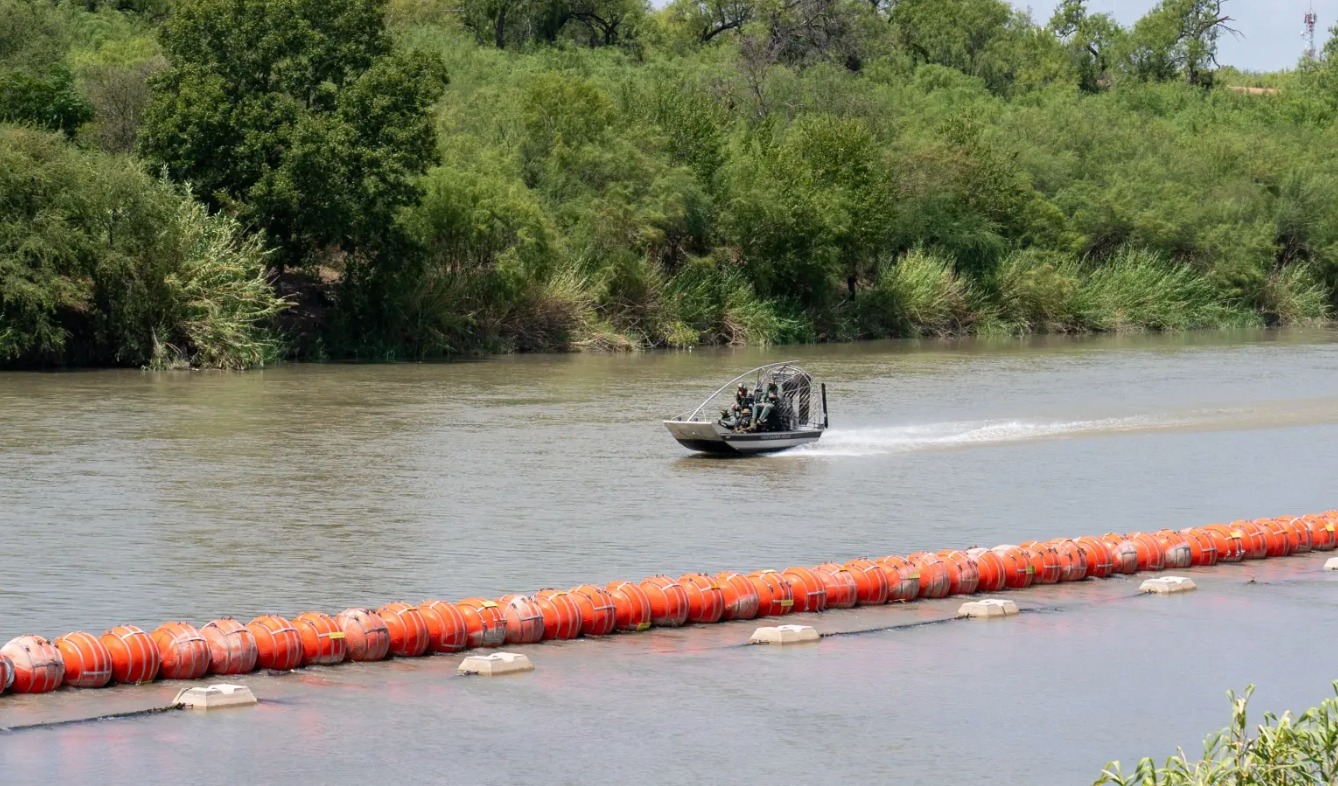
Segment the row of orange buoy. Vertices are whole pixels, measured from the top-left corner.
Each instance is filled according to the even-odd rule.
[[[472,598],[457,602],[390,603],[377,610],[350,608],[332,617],[320,612],[305,612],[291,619],[265,614],[245,624],[231,618],[216,619],[199,628],[185,621],[168,622],[149,633],[129,624],[115,627],[98,636],[76,631],[50,641],[32,634],[19,636],[0,648],[0,692],[41,693],[62,687],[97,688],[114,683],[137,684],[162,679],[187,680],[213,675],[237,675],[260,669],[285,671],[305,666],[405,657],[695,624],[703,624],[1003,590],[1172,568],[1198,566],[1335,549],[1338,512],[1244,521],[1193,528],[1095,536],[885,557],[747,573],[688,574],[574,587],[569,590],[544,589],[532,595],[509,594],[495,600]]]

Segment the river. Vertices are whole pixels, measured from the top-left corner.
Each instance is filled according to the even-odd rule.
[[[686,571],[749,570],[953,547],[1201,524],[1338,508],[1338,335],[1325,329],[1020,340],[918,341],[622,355],[519,356],[445,365],[294,365],[245,374],[106,371],[0,375],[0,642],[16,635],[212,619],[481,596]],[[798,651],[741,647],[756,622],[524,647],[537,671],[504,681],[455,677],[458,655],[249,677],[261,707],[196,717],[174,713],[0,734],[0,762],[9,782],[170,783],[223,766],[239,782],[361,783],[385,775],[415,782],[516,783],[850,781],[1091,783],[1107,760],[1191,749],[1230,718],[1224,691],[1257,682],[1257,709],[1305,709],[1329,694],[1338,624],[1338,581],[1318,554],[1190,571],[1202,589],[1185,597],[1136,597],[1136,579],[1111,579],[1012,594],[1029,612],[1009,621],[902,627],[908,622],[950,618],[960,599],[830,613],[807,620],[821,630],[853,632]],[[830,386],[832,428],[817,445],[744,461],[696,457],[678,447],[659,424],[746,367],[794,358]],[[105,714],[171,698],[177,685],[0,697],[0,727]]]

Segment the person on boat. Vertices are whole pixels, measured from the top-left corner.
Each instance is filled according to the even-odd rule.
[[[735,431],[748,431],[752,423],[752,416],[753,408],[748,405],[744,405],[738,412],[731,427]]]
[[[778,397],[773,384],[759,408],[757,414],[748,430],[753,431],[772,431],[777,429],[780,414]]]

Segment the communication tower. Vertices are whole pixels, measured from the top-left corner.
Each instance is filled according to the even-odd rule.
[[[1315,32],[1317,20],[1317,16],[1313,9],[1313,3],[1309,11],[1304,15],[1305,29],[1304,37],[1306,41],[1306,49],[1304,55],[1306,59],[1312,60],[1316,58],[1315,39]]]

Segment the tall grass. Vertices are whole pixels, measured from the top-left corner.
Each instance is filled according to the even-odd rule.
[[[857,308],[862,329],[871,336],[947,335],[970,332],[982,318],[981,299],[974,287],[956,271],[946,258],[930,251],[916,249],[880,266],[873,286],[860,297]]]
[[[1258,320],[1246,310],[1223,303],[1218,292],[1204,275],[1186,265],[1169,261],[1155,252],[1124,247],[1107,261],[1090,270],[1076,294],[1072,307],[1081,323],[1088,330],[1123,332],[1149,330],[1179,330],[1247,325]]]
[[[1115,784],[1119,786],[1276,786],[1320,784],[1338,784],[1338,680],[1332,684],[1335,695],[1295,717],[1288,711],[1279,716],[1266,712],[1263,723],[1251,729],[1247,720],[1247,706],[1254,689],[1251,684],[1241,696],[1228,692],[1232,707],[1231,725],[1209,736],[1201,759],[1191,759],[1182,749],[1159,768],[1151,758],[1142,758],[1129,775],[1124,774],[1119,762],[1108,763],[1095,784]]]

